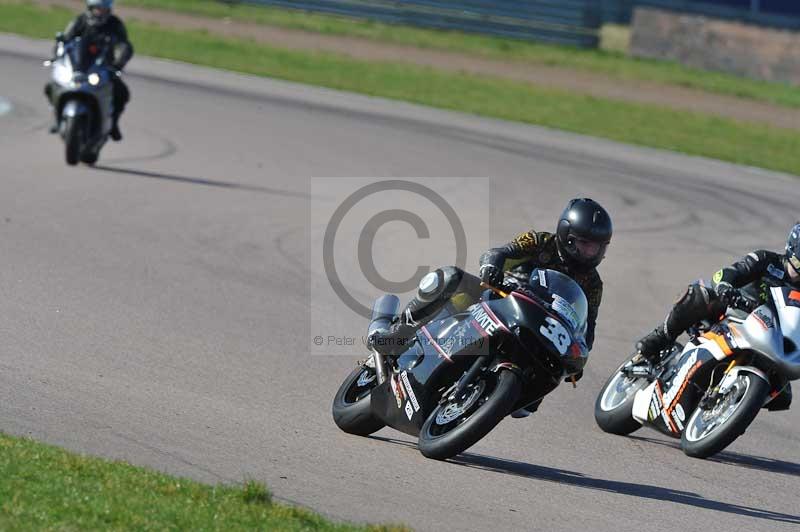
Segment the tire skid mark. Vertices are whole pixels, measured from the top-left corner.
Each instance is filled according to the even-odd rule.
[[[161,145],[159,150],[152,154],[138,156],[122,157],[117,157],[105,159],[106,162],[116,164],[138,162],[146,162],[168,158],[178,153],[179,149],[176,143],[170,139],[159,134],[153,131],[144,129],[140,131],[150,138],[156,139]]]

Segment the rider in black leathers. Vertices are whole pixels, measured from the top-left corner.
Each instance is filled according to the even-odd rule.
[[[420,281],[417,295],[386,331],[379,331],[370,338],[370,345],[385,355],[400,353],[419,328],[436,315],[448,302],[457,310],[462,310],[476,301],[482,292],[481,281],[492,286],[505,286],[510,288],[527,282],[534,268],[544,268],[557,270],[571,277],[581,286],[587,298],[589,308],[586,341],[589,350],[593,345],[597,315],[602,296],[603,285],[596,268],[603,259],[613,231],[610,215],[596,202],[587,198],[578,198],[570,201],[561,215],[555,233],[529,231],[521,234],[505,246],[488,250],[480,259],[480,279],[454,266],[444,267],[428,274]],[[539,404],[527,407],[533,412]],[[514,417],[522,417],[525,413],[520,413]]]
[[[712,279],[712,288],[699,284],[691,284],[670,310],[662,324],[640,340],[636,346],[639,354],[651,363],[658,363],[663,351],[671,348],[678,336],[688,328],[703,320],[715,321],[725,310],[728,303],[743,296],[754,305],[767,301],[769,287],[778,284],[785,284],[800,289],[800,222],[790,230],[784,254],[763,250],[754,251],[735,263],[716,272]],[[791,400],[791,390],[787,382],[782,394]],[[770,407],[775,410],[778,403]]]
[[[112,13],[113,5],[113,0],[86,0],[87,10],[77,16],[67,27],[61,37],[62,41],[69,41],[77,37],[89,38],[110,37],[112,41],[112,54],[110,67],[121,72],[133,55],[133,47],[129,41],[126,29],[122,21]],[[119,119],[130,98],[130,91],[119,76],[112,76],[114,106],[113,123],[110,135],[113,140],[118,141],[123,138],[119,127]],[[45,88],[46,95],[52,103],[52,86],[49,82]],[[58,129],[58,117],[56,123],[51,130],[54,134]]]

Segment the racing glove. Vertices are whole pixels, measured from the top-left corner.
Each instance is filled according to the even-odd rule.
[[[715,291],[720,300],[727,304],[740,296],[739,291],[735,288],[728,282],[723,281],[718,283],[715,287]]]
[[[492,249],[483,254],[480,259],[479,276],[483,282],[492,286],[501,286],[504,279],[503,267],[505,263],[505,257],[496,250]]]
[[[485,264],[480,267],[479,273],[482,281],[492,286],[502,286],[504,275],[500,268],[492,264]]]

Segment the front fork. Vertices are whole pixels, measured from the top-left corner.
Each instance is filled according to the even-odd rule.
[[[699,405],[702,410],[710,410],[717,402],[720,397],[730,391],[725,387],[723,387],[723,383],[726,383],[726,379],[733,369],[742,364],[745,360],[744,355],[739,355],[729,363],[722,377],[719,381],[713,388],[709,388],[701,399]]]
[[[490,360],[490,355],[482,355],[477,357],[468,371],[464,373],[460,379],[447,391],[443,394],[439,402],[441,404],[454,400],[462,394],[463,394],[467,387],[474,379],[488,364]]]

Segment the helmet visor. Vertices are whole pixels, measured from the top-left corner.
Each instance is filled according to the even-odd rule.
[[[590,261],[603,257],[607,246],[609,242],[599,242],[576,237],[575,242],[575,247],[578,257],[583,260]]]
[[[110,17],[111,11],[108,7],[98,6],[93,6],[89,8],[89,19],[88,21],[90,25],[95,25],[95,26],[104,24]]]

